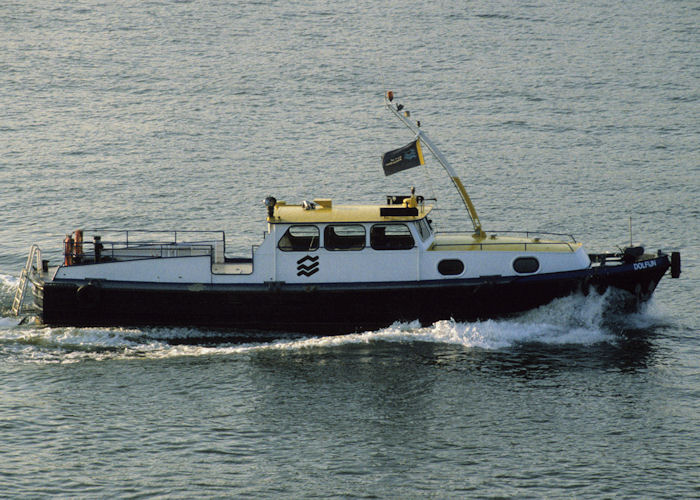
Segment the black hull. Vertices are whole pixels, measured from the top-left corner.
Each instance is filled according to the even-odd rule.
[[[588,293],[592,289],[600,293],[611,287],[625,291],[626,306],[633,307],[648,299],[671,264],[667,255],[635,263],[596,266],[582,271],[514,277],[485,277],[477,279],[432,282],[352,284],[331,284],[303,286],[274,283],[263,285],[231,286],[148,284],[117,282],[76,283],[49,281],[36,295],[42,321],[49,325],[94,326],[176,326],[221,327],[238,331],[254,330],[314,334],[349,333],[386,327],[394,322],[419,320],[424,325],[443,319],[470,321],[505,316],[535,308],[576,292]]]

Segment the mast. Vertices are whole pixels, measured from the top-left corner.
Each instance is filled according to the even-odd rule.
[[[462,182],[443,154],[424,132],[420,128],[420,122],[414,122],[409,120],[410,114],[407,110],[401,113],[404,107],[400,104],[392,105],[394,95],[392,91],[388,91],[385,95],[385,104],[388,109],[407,126],[428,149],[448,174],[451,180],[455,186],[467,210],[472,222],[476,236],[483,238],[485,235],[475,208]]]

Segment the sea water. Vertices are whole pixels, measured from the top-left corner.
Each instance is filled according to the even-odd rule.
[[[700,8],[692,1],[592,2],[335,2],[281,0],[265,2],[161,1],[139,2],[4,2],[0,10],[0,497],[372,497],[376,498],[547,497],[691,498],[700,495],[699,219],[700,173]],[[471,227],[454,189],[436,164],[383,178],[380,155],[414,139],[383,107],[383,92],[391,89],[448,157],[471,193],[486,232],[525,229],[572,233],[593,252],[614,250],[632,241],[650,250],[681,250],[684,270],[680,280],[663,279],[651,302],[636,314],[608,315],[609,294],[567,297],[513,318],[475,322],[397,323],[378,330],[318,338],[290,336],[267,342],[233,343],[236,331],[177,328],[60,328],[39,326],[10,316],[12,301],[30,244],[39,243],[46,258],[59,263],[63,236],[76,228],[226,230],[228,255],[246,255],[263,237],[266,195],[293,202],[324,196],[339,202],[377,202],[416,186],[418,193],[437,200],[435,223],[440,230]]]

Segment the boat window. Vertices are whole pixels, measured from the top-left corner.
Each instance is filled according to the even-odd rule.
[[[408,227],[404,224],[376,224],[372,226],[370,233],[370,239],[371,247],[376,250],[396,250],[409,249],[414,247],[415,242]]]
[[[311,225],[295,225],[290,226],[278,242],[278,248],[283,251],[312,251],[319,249],[319,231],[318,227]]]
[[[419,219],[416,224],[420,238],[424,241],[431,236],[431,232],[430,228],[426,219]]]
[[[365,230],[364,226],[356,224],[345,224],[343,225],[330,225],[325,228],[324,233],[324,248],[327,250],[362,250],[365,246]]]
[[[438,262],[438,271],[443,275],[459,275],[463,273],[465,268],[464,264],[461,260],[455,259],[446,259]]]
[[[539,262],[536,258],[532,257],[521,257],[516,259],[513,263],[513,267],[515,271],[522,274],[533,273],[539,270]]]

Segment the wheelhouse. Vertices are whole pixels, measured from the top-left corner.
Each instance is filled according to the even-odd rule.
[[[283,252],[346,251],[359,251],[370,249],[379,251],[392,250],[409,250],[415,247],[417,242],[425,245],[434,235],[427,217],[433,207],[424,204],[422,197],[413,196],[407,197],[388,196],[388,205],[334,205],[330,199],[317,199],[312,202],[305,201],[297,205],[289,205],[282,201],[273,201],[268,214],[268,229],[277,242],[277,248]]]
[[[433,207],[424,204],[422,198],[413,195],[409,197],[388,197],[386,205],[334,205],[330,199],[318,199],[294,205],[276,201],[268,202],[268,228],[271,240],[274,244],[274,280],[289,283],[335,283],[418,280],[420,273],[419,256],[430,247],[434,236],[427,217]]]

